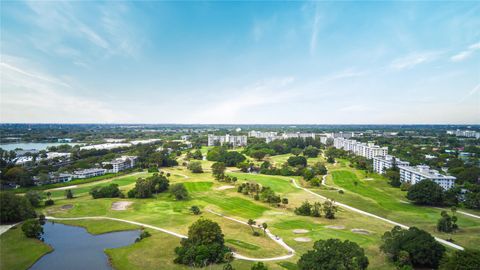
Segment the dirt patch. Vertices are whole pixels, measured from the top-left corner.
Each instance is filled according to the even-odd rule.
[[[345,226],[341,225],[328,225],[330,226],[326,226],[326,228],[335,229],[345,229]]]
[[[372,178],[366,178],[362,180],[366,181],[370,181],[375,179]]]
[[[299,238],[294,238],[295,241],[300,242],[310,242],[311,240],[310,238],[306,237],[297,237]]]
[[[371,232],[367,230],[363,229],[351,229],[351,231],[358,234],[362,234],[367,235],[371,234]]]
[[[62,205],[61,208],[63,210],[69,210],[73,208],[73,205],[69,204],[65,205]]]
[[[222,190],[231,189],[235,188],[235,186],[229,185],[226,185],[216,188],[216,190]]]
[[[296,234],[304,234],[309,232],[309,230],[303,229],[297,229],[293,230],[293,233]]]
[[[113,210],[120,211],[127,210],[127,208],[134,202],[128,201],[118,201],[120,202],[116,202],[112,203],[111,209]]]

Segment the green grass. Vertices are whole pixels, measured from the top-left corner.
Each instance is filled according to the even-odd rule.
[[[244,242],[240,240],[234,239],[226,239],[225,242],[237,246],[241,247],[245,249],[254,250],[259,250],[260,248],[261,247],[248,243]]]
[[[11,229],[0,236],[0,269],[27,269],[37,261],[42,256],[52,251],[51,247],[39,240],[25,237],[19,225],[16,229]]]
[[[229,197],[218,195],[210,195],[199,198],[206,202],[217,206],[221,208],[227,215],[231,215],[246,218],[257,218],[261,216],[268,208],[264,206],[255,203],[250,200],[245,199],[237,197]]]
[[[272,188],[276,192],[283,194],[291,192],[295,192],[299,190],[292,186],[292,185],[287,177],[279,176],[266,175],[256,174],[234,173],[228,173],[228,175],[237,177],[239,182],[246,182],[250,181],[258,183],[263,186],[267,186]]]
[[[212,185],[213,187],[213,182],[185,182],[184,184],[186,188],[189,193],[200,192],[205,192],[211,189]]]

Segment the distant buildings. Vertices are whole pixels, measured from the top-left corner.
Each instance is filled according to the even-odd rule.
[[[394,157],[395,156],[388,155],[384,155],[386,156],[377,156],[373,157],[373,167],[374,171],[380,174],[384,174],[386,169],[392,168],[394,164],[398,167],[399,166],[408,166],[410,162],[403,161]]]
[[[302,139],[310,138],[315,139],[316,134],[314,133],[302,133],[298,132],[294,133],[284,133],[280,135],[279,136],[277,132],[268,132],[254,131],[250,131],[248,134],[249,137],[264,138],[265,138],[267,144],[275,140],[283,140],[291,138],[304,138]]]
[[[403,183],[407,182],[413,185],[419,182],[424,179],[429,179],[435,182],[439,185],[444,189],[447,190],[453,187],[455,183],[456,178],[452,176],[441,175],[438,171],[431,169],[427,166],[423,165],[419,165],[414,167],[410,166],[399,166],[400,172],[400,181]]]
[[[342,137],[338,137],[334,139],[333,144],[335,148],[342,149],[353,153],[359,156],[362,156],[368,159],[372,159],[376,156],[386,156],[388,153],[388,147],[380,147],[375,145],[371,142],[367,143],[362,143],[355,140],[346,139]]]
[[[136,162],[137,158],[136,156],[123,156],[121,157],[113,160],[109,162],[103,162],[102,164],[105,168],[107,164],[112,166],[112,168],[111,169],[107,169],[107,172],[112,173],[117,173],[120,171],[134,167]]]
[[[231,135],[227,134],[223,136],[217,136],[212,134],[208,134],[208,146],[222,145],[227,144],[225,143],[230,144],[234,147],[245,146],[247,145],[247,136],[243,135],[237,135],[239,136]]]
[[[91,169],[86,169],[74,171],[73,175],[73,178],[81,178],[79,179],[89,178],[97,176],[104,175],[107,171],[106,169],[100,168],[89,168]]]
[[[447,130],[447,132],[446,133],[450,135],[454,135],[458,137],[466,137],[479,139],[480,137],[480,132],[472,130],[462,130],[456,129],[458,130]]]
[[[100,144],[85,146],[80,147],[80,150],[109,150],[113,149],[118,148],[130,147],[132,145],[129,143],[103,143],[105,144]]]

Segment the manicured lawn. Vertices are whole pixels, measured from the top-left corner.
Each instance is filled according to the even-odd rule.
[[[204,192],[210,190],[213,185],[213,182],[186,182],[184,184],[189,193],[198,192]]]
[[[282,194],[291,192],[295,192],[300,191],[292,185],[287,177],[279,176],[274,176],[258,174],[233,173],[232,173],[227,174],[231,176],[235,176],[238,178],[238,182],[255,182],[261,184],[262,186],[266,186],[271,187],[274,191]]]
[[[226,198],[225,196],[217,195],[209,195],[199,198],[199,199],[216,206],[220,207],[223,212],[227,215],[231,215],[246,218],[257,218],[261,216],[268,208],[264,206],[260,205],[249,200],[237,197],[230,197]]]
[[[16,229],[11,229],[0,236],[0,269],[27,269],[37,261],[41,257],[48,252],[53,251],[51,247],[39,240],[25,237],[19,225]]]

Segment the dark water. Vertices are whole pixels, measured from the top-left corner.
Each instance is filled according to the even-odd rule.
[[[47,222],[44,226],[44,233],[43,237],[45,242],[53,247],[54,251],[44,256],[33,265],[30,269],[39,270],[85,270],[89,269],[102,270],[112,269],[108,262],[108,258],[104,252],[104,249],[111,248],[116,248],[132,244],[139,235],[139,230],[129,231],[115,232],[98,235],[89,234],[84,228],[60,224],[58,223]]]

